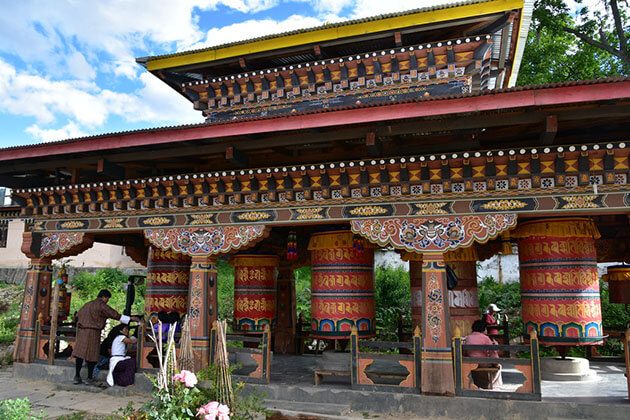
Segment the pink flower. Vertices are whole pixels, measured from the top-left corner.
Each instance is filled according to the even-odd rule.
[[[225,405],[222,404],[218,406],[218,420],[229,420],[229,416],[230,412],[229,407]]]
[[[177,381],[185,384],[186,387],[191,388],[195,386],[198,382],[196,375],[194,373],[187,370],[183,370],[179,373],[174,375],[173,378],[174,381]]]
[[[199,416],[203,416],[204,420],[215,420],[216,417],[218,413],[218,409],[220,404],[218,402],[214,401],[215,402],[210,402],[205,405],[200,407],[198,410],[197,415]]]

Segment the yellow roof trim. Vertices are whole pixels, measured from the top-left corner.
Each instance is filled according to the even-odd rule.
[[[424,11],[402,16],[397,16],[384,19],[310,31],[219,48],[151,60],[147,61],[147,69],[151,71],[219,60],[234,57],[239,57],[250,54],[302,45],[315,43],[402,28],[444,21],[460,19],[523,8],[524,0],[496,0],[491,2],[476,3],[443,9]]]

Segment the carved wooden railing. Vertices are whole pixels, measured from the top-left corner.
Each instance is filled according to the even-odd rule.
[[[56,329],[56,340],[50,340],[50,325],[41,325],[39,319],[36,323],[36,333],[33,360],[39,360],[43,361],[48,360],[54,364],[58,347],[61,341],[64,341],[73,346],[76,339],[76,326],[72,325],[63,325],[63,324]],[[53,344],[54,348],[52,358],[47,356],[51,354],[50,344]],[[48,344],[48,355],[44,352],[44,347]]]
[[[251,372],[247,374],[243,374],[233,373],[233,377],[245,382],[262,383],[270,383],[271,359],[271,333],[267,325],[264,331],[258,336],[250,335],[226,334],[226,341],[228,344],[227,351],[231,354],[243,354],[248,355],[256,364],[256,368]],[[214,363],[217,347],[217,329],[215,324],[210,333],[210,363]],[[230,342],[239,342],[243,344],[243,347],[228,346]],[[257,347],[247,347],[253,344]]]
[[[416,393],[420,391],[421,377],[421,342],[420,329],[416,328],[411,342],[381,342],[365,340],[359,340],[357,328],[353,328],[351,334],[351,381],[353,389],[358,389],[378,391],[393,390],[397,392],[411,392]],[[408,374],[404,376],[373,372],[375,376],[401,380],[397,385],[375,383],[368,375],[367,369],[377,360],[383,360],[396,362],[407,370]],[[381,350],[398,350],[398,353],[361,352],[361,348],[367,348]],[[405,349],[412,354],[402,354]]]
[[[456,395],[460,396],[524,400],[541,400],[541,386],[538,339],[536,333],[532,331],[529,345],[465,345],[462,338],[457,336],[453,339],[455,380]],[[495,364],[512,365],[525,377],[523,384],[515,391],[481,390],[473,383],[472,372],[479,368],[480,364],[491,365]],[[512,355],[518,352],[529,352],[529,358],[499,357],[470,357],[464,356],[465,352],[471,350],[507,352]],[[481,368],[481,370],[490,370],[493,368]]]

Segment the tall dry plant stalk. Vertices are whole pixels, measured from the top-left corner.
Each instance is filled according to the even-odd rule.
[[[217,367],[217,400],[221,403],[226,405],[229,407],[233,407],[234,396],[229,368],[229,363],[226,338],[226,320],[216,321],[217,335],[217,342],[215,363]]]
[[[182,325],[180,341],[180,346],[179,365],[180,369],[185,370],[194,371],[194,356],[192,346],[191,334],[190,329],[189,323],[187,317],[185,317]]]
[[[155,344],[156,348],[159,366],[157,376],[157,383],[158,389],[166,391],[168,393],[170,388],[173,386],[173,376],[178,371],[174,337],[177,324],[176,323],[172,324],[168,331],[166,345],[166,349],[164,349],[162,322],[158,320],[158,332],[156,337],[156,335],[153,323],[151,321],[151,331],[149,337]]]

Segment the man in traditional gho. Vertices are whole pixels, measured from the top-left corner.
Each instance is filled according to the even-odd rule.
[[[87,362],[88,373],[87,382],[91,384],[97,383],[93,377],[94,367],[99,359],[100,351],[100,342],[101,332],[105,325],[107,319],[112,319],[119,320],[122,324],[127,324],[132,320],[137,321],[137,317],[132,317],[125,315],[121,315],[107,304],[112,295],[109,291],[104,289],[99,292],[96,299],[85,304],[77,313],[77,330],[75,346],[72,356],[76,358],[74,384],[82,384],[80,373],[84,360]]]

